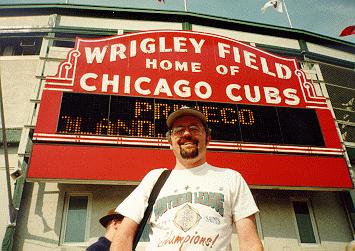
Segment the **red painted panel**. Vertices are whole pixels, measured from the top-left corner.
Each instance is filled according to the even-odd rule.
[[[316,109],[317,113],[319,122],[321,126],[324,139],[325,143],[326,141],[326,146],[332,148],[342,148],[336,128],[334,119],[329,109],[324,110],[320,109]]]
[[[44,90],[42,96],[38,118],[36,124],[35,132],[51,133],[55,133],[57,128],[58,117],[59,115],[61,103],[62,92],[54,91],[48,91]]]
[[[174,157],[171,150],[165,149],[154,149],[88,146],[34,144],[28,175],[28,179],[88,180],[103,181],[115,180],[126,181],[139,181],[151,169],[158,167],[174,167]],[[250,185],[326,188],[352,188],[352,184],[344,158],[328,157],[279,155],[223,152],[208,152],[208,162],[216,166],[227,167],[237,170],[242,174]]]

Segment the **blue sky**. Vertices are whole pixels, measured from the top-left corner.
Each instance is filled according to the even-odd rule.
[[[351,25],[355,25],[355,0],[284,0],[293,26],[293,28],[309,31],[350,42],[355,43],[355,35],[343,37],[339,37],[340,32],[346,27]],[[188,11],[192,12],[224,17],[240,20],[289,27],[289,23],[285,13],[279,13],[270,8],[263,14],[259,9],[269,0],[187,0]],[[184,0],[167,0],[163,3],[156,0],[36,0],[0,0],[0,4],[43,3],[50,3],[73,4],[92,5],[126,7],[172,10],[184,11]]]
[[[355,35],[344,37],[338,37],[343,28],[351,25],[355,25],[355,0],[285,0],[286,5],[293,27],[297,29],[305,30],[355,43]],[[289,27],[289,23],[285,12],[279,13],[270,8],[264,13],[261,13],[260,9],[268,0],[187,0],[188,10],[192,12],[196,12],[242,20],[281,26],[285,27]],[[169,8],[170,5],[176,5],[180,1],[180,9],[183,10],[184,6],[183,4],[184,0],[166,0],[164,5],[156,1],[157,5],[164,8]]]

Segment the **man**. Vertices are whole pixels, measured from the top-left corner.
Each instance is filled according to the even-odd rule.
[[[146,250],[157,251],[164,250],[168,251],[181,250],[231,250],[231,238],[233,223],[236,227],[239,243],[239,251],[262,251],[263,247],[257,233],[254,214],[258,211],[249,188],[239,173],[230,169],[214,167],[206,163],[206,148],[210,140],[210,130],[207,125],[207,119],[200,111],[187,107],[183,107],[169,115],[167,122],[168,130],[167,137],[176,159],[175,166],[156,200],[150,220],[151,228],[150,241]],[[137,227],[143,216],[150,192],[162,169],[155,169],[148,173],[137,188],[117,207],[116,211],[125,216],[119,230],[115,236],[111,250],[132,250],[132,243]]]
[[[110,249],[111,243],[114,236],[123,218],[124,217],[116,212],[115,213],[115,209],[111,209],[108,213],[99,220],[100,224],[106,229],[105,234],[104,236],[99,238],[97,242],[94,243],[86,249],[89,251],[106,251]]]

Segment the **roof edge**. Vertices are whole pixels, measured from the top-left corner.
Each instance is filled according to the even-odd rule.
[[[268,34],[268,31],[277,31],[278,35],[282,33],[287,37],[303,39],[304,38],[311,40],[310,42],[319,41],[328,42],[328,46],[338,44],[355,48],[355,43],[350,42],[305,30],[296,28],[292,28],[254,22],[210,15],[193,12],[189,12],[172,10],[162,10],[138,8],[115,7],[91,5],[56,4],[17,4],[13,5],[0,5],[0,12],[6,9],[6,13],[1,13],[6,16],[10,16],[18,11],[23,15],[23,8],[28,9],[37,10],[36,14],[40,14],[43,10],[52,13],[56,10],[62,11],[85,10],[85,11],[89,10],[95,12],[105,12],[110,11],[113,17],[118,16],[116,12],[135,13],[143,15],[146,14],[155,14],[154,19],[158,19],[162,21],[171,19],[172,15],[175,16],[176,21],[183,21],[185,22],[201,20],[214,20],[213,24],[208,24],[209,26],[223,28],[223,25],[228,26],[232,24],[239,28],[244,28],[244,30],[248,30],[251,28],[255,29],[264,34]],[[85,12],[83,15],[88,16],[90,13]],[[81,13],[75,12],[76,16]],[[8,11],[13,9],[12,13]]]

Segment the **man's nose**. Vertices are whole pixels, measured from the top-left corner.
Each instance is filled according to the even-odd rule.
[[[183,136],[184,135],[192,135],[188,127],[187,126],[184,130]]]

